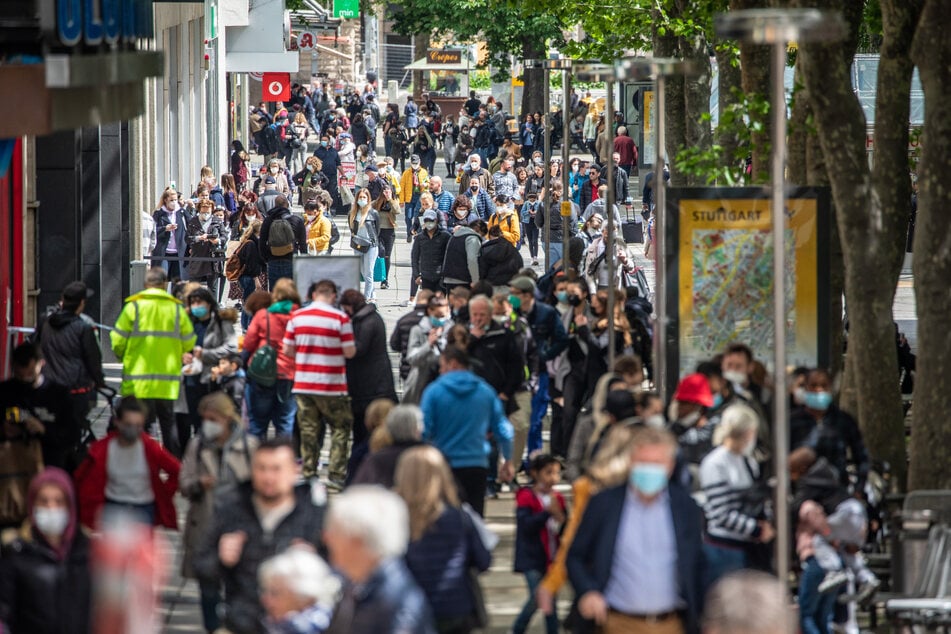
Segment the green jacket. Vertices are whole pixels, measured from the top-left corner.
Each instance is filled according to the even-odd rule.
[[[192,350],[197,340],[187,310],[179,300],[161,289],[148,288],[126,299],[124,307],[110,335],[112,348],[117,357],[123,362],[121,395],[133,395],[139,398],[177,400],[179,392],[183,354]]]

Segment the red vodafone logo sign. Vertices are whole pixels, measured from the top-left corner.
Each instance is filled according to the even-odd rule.
[[[264,101],[285,101],[290,99],[290,77],[289,73],[264,73],[262,77],[262,97]]]

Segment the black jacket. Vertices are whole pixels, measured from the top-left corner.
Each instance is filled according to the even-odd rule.
[[[216,257],[224,254],[227,237],[227,230],[222,222],[212,216],[207,227],[204,228],[197,214],[187,221],[187,240],[189,244],[189,257],[204,258]],[[193,260],[188,263],[188,271],[190,279],[197,279],[217,275],[221,266],[219,262]],[[207,240],[203,241],[199,240],[202,235],[207,236]],[[209,241],[213,239],[217,240],[217,244]]]
[[[367,233],[367,237],[371,240],[372,246],[378,245],[380,226],[380,219],[379,212],[371,207],[368,212],[363,222]],[[356,235],[360,227],[360,220],[355,216],[350,224],[351,235]]]
[[[352,485],[365,484],[378,485],[390,490],[394,485],[395,471],[399,459],[406,450],[424,444],[420,441],[410,441],[408,442],[399,442],[381,449],[375,452],[368,454],[359,467],[351,483]]]
[[[412,279],[420,277],[429,282],[435,282],[440,280],[442,276],[442,268],[447,248],[451,235],[447,232],[437,228],[431,236],[426,230],[417,234],[413,242],[411,253],[412,273]]]
[[[38,326],[37,340],[41,346],[46,363],[43,372],[49,380],[72,389],[91,387],[104,384],[101,351],[93,327],[74,312],[60,310],[52,314]]]
[[[10,634],[84,634],[92,631],[90,622],[91,590],[89,540],[78,528],[71,548],[64,562],[58,561],[53,552],[46,544],[38,539],[29,540],[17,539],[4,548],[0,568],[0,621],[8,627]]]
[[[519,346],[515,336],[510,330],[492,321],[489,326],[486,334],[481,337],[471,337],[468,350],[472,363],[472,371],[486,381],[498,393],[502,393],[511,397],[518,389],[524,380],[525,359],[523,350]]]
[[[391,366],[386,348],[387,341],[384,321],[373,304],[367,304],[351,317],[356,352],[354,357],[346,360],[347,382],[349,396],[355,401],[370,401],[377,398],[388,398],[397,402]]]
[[[563,233],[560,212],[560,201],[554,201],[546,210],[543,206],[539,208],[535,216],[535,224],[539,229],[543,229],[549,217],[556,219],[551,225],[550,234],[552,243],[559,243],[563,242]],[[569,237],[574,235],[577,231],[576,223],[569,221]],[[545,240],[545,232],[541,231],[541,240]]]
[[[515,277],[523,265],[523,259],[518,250],[507,240],[503,237],[489,240],[482,245],[479,260],[480,278],[495,286],[505,285]]]
[[[268,212],[262,224],[261,235],[259,243],[259,249],[261,257],[265,262],[272,260],[291,260],[293,256],[293,252],[283,256],[275,256],[271,254],[268,242],[268,236],[271,224],[276,218],[287,218],[293,228],[296,242],[296,253],[307,254],[306,233],[306,228],[303,220],[300,216],[293,214],[286,208],[275,208]]]
[[[46,432],[40,437],[44,464],[48,466],[55,466],[71,472],[78,465],[73,463],[70,450],[77,445],[81,436],[81,421],[77,420],[67,388],[45,378],[38,388],[31,383],[25,383],[14,378],[0,383],[0,412],[5,412],[8,408],[17,407],[27,412],[42,422]]]
[[[216,501],[213,522],[195,556],[194,569],[200,579],[213,583],[224,583],[226,598],[223,626],[236,634],[263,634],[265,630],[263,623],[264,611],[259,602],[257,570],[263,561],[284,551],[297,540],[308,542],[316,547],[321,547],[320,535],[323,525],[325,507],[315,505],[310,484],[296,487],[296,506],[278,525],[272,534],[265,534],[252,501],[252,488],[250,483],[245,483],[233,490],[223,492]],[[223,567],[218,556],[218,546],[221,535],[241,530],[248,536],[238,562],[233,568]]]
[[[261,241],[259,237],[252,236],[242,248],[238,254],[239,261],[243,263],[245,267],[242,276],[258,277],[263,271],[266,263],[261,255],[260,246]]]
[[[400,353],[400,377],[405,380],[410,372],[410,365],[406,360],[406,356],[410,330],[416,325],[426,316],[426,306],[417,306],[413,311],[402,316],[398,321],[390,337],[389,344],[392,351]]]
[[[832,405],[823,417],[821,427],[806,409],[802,408],[793,411],[790,416],[790,451],[803,447],[809,447],[821,458],[825,458],[831,466],[837,470],[840,481],[845,486],[848,482],[847,467],[849,463],[855,464],[857,477],[856,490],[863,492],[870,466],[870,460],[859,428],[855,420],[847,413]]]

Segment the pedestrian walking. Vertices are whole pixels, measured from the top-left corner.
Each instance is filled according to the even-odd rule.
[[[263,222],[261,230],[260,252],[267,265],[268,287],[272,289],[278,280],[284,277],[293,278],[293,269],[292,262],[294,253],[307,254],[307,234],[303,219],[290,212],[288,200],[282,196],[275,198],[275,207],[268,212]]]
[[[156,243],[152,253],[152,266],[161,266],[168,275],[169,279],[187,279],[187,272],[184,259],[187,251],[186,228],[187,219],[178,199],[178,192],[173,188],[169,187],[164,190],[158,207],[153,214],[156,230]]]
[[[404,209],[406,225],[406,242],[410,243],[412,239],[412,226],[420,206],[420,196],[428,190],[429,180],[429,172],[422,167],[420,157],[414,154],[410,159],[410,168],[404,171],[400,180],[401,189],[400,202]]]
[[[354,254],[361,257],[361,265],[360,270],[364,285],[364,295],[369,303],[375,303],[375,269],[379,251],[380,214],[372,206],[369,192],[365,188],[357,194],[348,217],[348,222],[351,232],[351,244]]]

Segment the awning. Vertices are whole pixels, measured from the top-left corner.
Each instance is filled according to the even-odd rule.
[[[404,70],[427,70],[431,71],[448,70],[453,70],[468,71],[473,69],[467,60],[456,63],[439,64],[430,62],[425,58],[421,58],[404,67]]]

